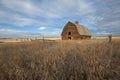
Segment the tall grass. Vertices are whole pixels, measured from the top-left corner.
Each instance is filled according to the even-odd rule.
[[[73,41],[74,42],[69,41],[53,42],[46,42],[32,41],[34,42],[10,43],[1,43],[0,46],[0,80],[120,80],[120,41],[114,41],[111,43],[94,43],[90,44],[80,43]]]

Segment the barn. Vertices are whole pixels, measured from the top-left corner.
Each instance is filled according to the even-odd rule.
[[[64,27],[62,33],[61,32],[62,40],[77,40],[86,39],[90,39],[91,38],[91,34],[89,30],[85,27],[82,25],[80,25],[78,21],[75,21],[75,23],[69,21]]]

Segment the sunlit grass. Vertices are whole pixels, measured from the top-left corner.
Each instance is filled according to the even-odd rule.
[[[85,44],[88,42],[80,43],[76,41],[63,41],[57,42],[51,41],[53,42],[47,41],[42,42],[38,41],[32,41],[34,42],[30,42],[10,43],[1,43],[0,46],[0,80],[119,80],[120,78],[120,41],[114,41],[111,43],[99,43]]]

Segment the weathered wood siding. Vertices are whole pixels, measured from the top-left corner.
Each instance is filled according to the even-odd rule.
[[[71,37],[72,40],[76,40],[81,39],[80,36],[80,34],[79,34],[77,29],[75,25],[70,23],[68,23],[64,28],[62,34],[61,33],[62,39],[63,40],[69,40]],[[71,34],[69,36],[69,31]]]

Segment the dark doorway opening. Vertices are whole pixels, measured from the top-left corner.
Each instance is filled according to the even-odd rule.
[[[71,32],[68,32],[68,35],[71,35]]]
[[[71,37],[68,37],[69,40],[71,40]]]

